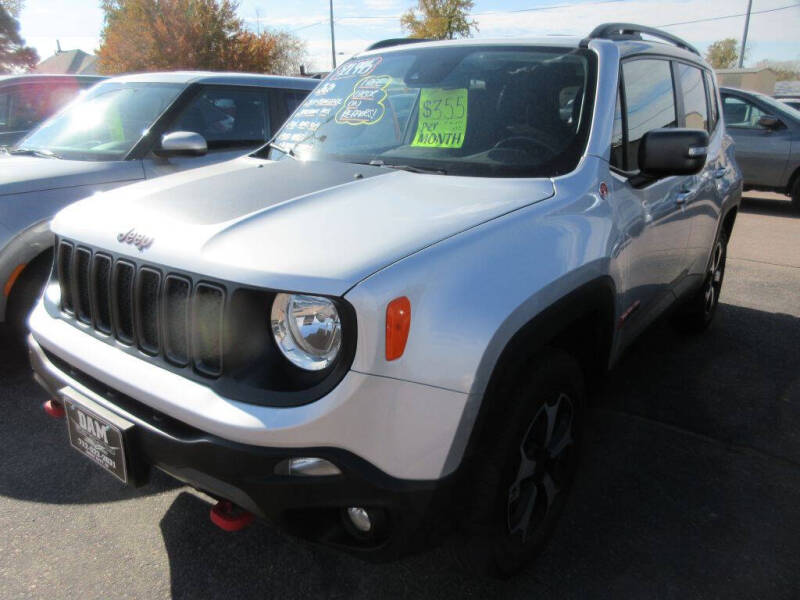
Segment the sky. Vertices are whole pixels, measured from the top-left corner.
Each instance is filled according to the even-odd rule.
[[[561,34],[584,36],[598,23],[620,21],[660,27],[693,43],[703,52],[711,42],[728,37],[741,38],[748,0],[475,0],[473,16],[480,26],[476,38],[532,37]],[[21,32],[27,43],[36,48],[42,59],[55,52],[57,38],[64,50],[78,48],[91,53],[98,47],[103,15],[98,0],[26,0],[20,18]],[[308,70],[329,70],[331,66],[329,0],[239,0],[239,15],[250,29],[277,28],[292,32],[306,44]],[[333,0],[337,61],[341,62],[376,40],[405,36],[399,25],[399,14],[417,3],[412,0]],[[800,60],[800,0],[753,0],[748,42],[749,56],[744,66],[752,65],[762,59]]]

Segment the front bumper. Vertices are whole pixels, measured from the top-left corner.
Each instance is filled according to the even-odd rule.
[[[455,474],[436,480],[407,480],[391,477],[362,458],[344,449],[331,447],[283,448],[247,445],[231,441],[190,426],[113,389],[45,349],[30,335],[29,353],[36,380],[55,398],[61,397],[63,388],[70,388],[133,423],[134,427],[126,440],[131,482],[138,486],[145,483],[153,466],[216,498],[228,500],[257,515],[271,519],[292,534],[378,560],[392,558],[434,542],[450,529],[451,500],[456,479]],[[379,509],[386,518],[386,527],[376,538],[359,538],[349,533],[342,518],[342,510],[351,506]],[[317,457],[330,461],[341,470],[341,475],[305,476],[276,474],[276,466],[286,458]]]

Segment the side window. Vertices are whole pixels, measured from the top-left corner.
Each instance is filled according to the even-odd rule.
[[[181,112],[168,131],[192,131],[200,134],[206,139],[209,149],[217,149],[254,146],[265,142],[270,136],[270,130],[267,90],[213,88],[209,87],[195,96]]]
[[[723,95],[722,101],[723,107],[723,115],[727,126],[737,128],[762,129],[758,124],[760,117],[765,113],[756,106],[738,97],[734,96]]]
[[[681,63],[676,63],[677,73],[683,100],[683,119],[684,127],[691,129],[700,129],[709,131],[707,99],[702,71],[698,68]]]
[[[627,144],[628,170],[633,171],[638,170],[638,150],[640,141],[644,134],[653,129],[677,126],[675,98],[673,89],[672,72],[669,61],[656,59],[643,59],[623,63],[623,72],[627,127]]]
[[[706,71],[704,74],[708,99],[709,111],[709,131],[715,131],[719,118],[719,111],[716,88],[711,73]]]
[[[610,164],[617,169],[624,170],[624,147],[622,111],[621,98],[620,91],[618,87],[611,144]]]

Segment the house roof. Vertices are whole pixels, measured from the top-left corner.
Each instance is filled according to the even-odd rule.
[[[96,63],[97,57],[78,49],[73,50],[61,51],[41,61],[33,70],[34,73],[51,74],[97,74]]]

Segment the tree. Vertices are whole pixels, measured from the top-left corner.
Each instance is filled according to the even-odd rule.
[[[409,37],[431,39],[452,39],[458,37],[471,37],[473,32],[478,30],[477,22],[468,18],[474,4],[473,0],[418,0],[417,9],[411,8],[401,16],[401,27],[409,32]]]
[[[727,38],[714,42],[707,48],[705,59],[715,69],[733,68],[738,65],[739,51],[739,42],[734,38]]]
[[[6,0],[2,0],[0,7],[0,73],[8,73],[31,69],[38,63],[38,55],[35,49],[26,46],[19,33],[19,24],[6,7]],[[21,5],[20,2],[9,2],[9,8],[18,12]]]
[[[285,74],[295,71],[302,61],[304,50],[303,43],[289,33],[268,30],[257,34],[244,29],[242,21],[236,16],[237,3],[232,0],[102,0],[101,6],[106,14],[98,54],[98,68],[102,73],[111,74],[124,72],[185,69],[194,70],[267,72]]]

